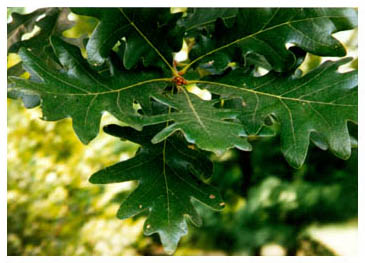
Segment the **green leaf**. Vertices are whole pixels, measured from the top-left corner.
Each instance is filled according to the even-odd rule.
[[[29,108],[27,109],[33,108],[40,105],[40,99],[38,95],[30,95],[18,90],[15,90],[10,88],[7,93],[7,97],[13,99],[20,99],[23,101],[24,107]]]
[[[221,74],[224,70],[228,68],[229,63],[233,61],[234,54],[234,50],[229,50],[225,52],[223,51],[217,52],[207,57],[202,59],[199,64],[199,67],[204,69],[213,74]],[[189,53],[189,58],[194,58],[198,57],[202,54],[208,53],[208,52],[216,47],[216,41],[212,40],[208,37],[202,34],[198,34],[195,38],[196,43],[192,47]]]
[[[145,235],[159,234],[165,251],[170,254],[174,252],[181,237],[187,234],[187,217],[196,227],[201,225],[201,219],[191,202],[192,198],[216,210],[221,210],[225,205],[216,189],[200,181],[197,177],[210,176],[212,171],[212,164],[201,152],[187,148],[186,144],[177,137],[171,137],[162,143],[153,145],[150,141],[156,130],[155,126],[144,128],[142,132],[137,132],[130,128],[110,125],[103,128],[105,132],[141,144],[141,148],[134,158],[127,160],[106,168],[92,175],[90,179],[90,183],[101,184],[116,183],[137,180],[139,185],[127,198],[122,204],[117,214],[118,218],[123,219],[134,216],[144,211],[148,211],[148,215],[144,225],[144,231]]]
[[[235,8],[189,8],[187,16],[180,19],[178,22],[179,25],[185,27],[185,31],[189,32],[204,29],[204,30],[213,31],[209,30],[214,26],[217,19],[221,19],[225,22],[227,26],[231,25],[233,21],[234,22],[239,9]]]
[[[69,9],[65,8],[62,9],[58,8],[48,8],[46,9],[41,9],[37,10],[30,14],[26,15],[16,15],[17,20],[14,19],[12,23],[8,25],[8,36],[9,34],[9,29],[14,27],[13,23],[16,23],[21,17],[21,21],[27,20],[30,21],[34,20],[32,25],[33,27],[29,27],[24,30],[20,32],[24,33],[30,33],[35,25],[39,27],[39,31],[32,36],[28,39],[24,40],[19,39],[9,47],[8,52],[17,52],[21,47],[25,47],[31,50],[39,56],[41,56],[45,61],[50,63],[53,62],[52,66],[56,65],[54,62],[55,58],[51,52],[50,54],[51,46],[49,39],[51,35],[54,36],[62,37],[62,33],[74,24],[70,21],[69,21],[67,17],[69,14]],[[45,15],[40,20],[40,15]],[[15,34],[13,29],[10,34]],[[34,12],[36,16],[32,15]],[[39,19],[38,21],[35,19]],[[10,41],[11,43],[14,41]],[[41,11],[43,12],[36,12]]]
[[[210,34],[214,33],[217,20],[220,20],[227,28],[232,27],[236,20],[239,9],[235,8],[189,8],[187,16],[182,18],[178,22],[179,25],[185,28],[187,38],[188,37],[194,37],[194,44],[189,53],[189,57],[192,59],[196,58],[203,54],[208,52],[217,47],[217,42],[209,37]],[[226,52],[218,52],[200,61],[199,66],[212,74],[219,74],[223,72],[233,60],[231,52],[224,51]]]
[[[42,59],[44,63],[51,67],[60,68],[56,58],[52,51],[50,40],[50,35],[62,37],[62,32],[72,26],[72,22],[69,21],[67,17],[70,11],[66,8],[62,9],[56,8],[46,8],[44,9],[39,9],[29,14],[21,15],[17,14],[13,14],[13,19],[12,23],[8,24],[8,52],[11,53],[18,52],[21,47],[25,47],[32,51],[38,58]],[[40,98],[36,95],[28,95],[19,90],[17,91],[11,90],[13,91],[8,91],[8,97],[15,98],[21,98],[26,108],[32,108],[38,106],[40,103]],[[25,72],[22,69],[22,62],[21,62],[8,69],[8,76],[19,76]],[[36,25],[40,30],[27,40],[21,40],[21,37],[26,33],[30,33]],[[44,18],[40,16],[44,14]]]
[[[101,77],[98,73],[91,69],[87,62],[82,57],[80,51],[76,46],[71,45],[56,37],[52,37],[51,41],[55,52],[61,63],[65,72],[52,70],[41,60],[29,51],[22,48],[19,53],[25,67],[32,75],[34,79],[27,80],[15,77],[10,77],[11,89],[23,92],[27,94],[40,96],[42,101],[43,120],[53,121],[68,117],[72,117],[74,130],[82,142],[86,144],[98,134],[101,116],[104,111],[108,111],[120,120],[137,129],[141,129],[143,124],[142,115],[136,112],[132,106],[136,100],[147,112],[150,106],[150,97],[161,92],[166,86],[169,79],[160,78],[160,73],[152,71],[136,72],[124,72],[114,68],[114,75],[108,78]]]
[[[23,105],[27,108],[33,108],[39,105],[40,103],[40,99],[38,95],[28,95],[19,90],[15,90],[10,88],[12,85],[8,83],[7,97],[13,99],[19,99],[19,98],[23,101]],[[15,65],[7,69],[7,76],[19,76],[23,74],[25,72],[23,68],[22,62],[20,62]]]
[[[235,147],[241,150],[250,151],[252,146],[247,142],[247,135],[242,124],[233,120],[238,116],[240,111],[228,109],[221,109],[214,107],[220,100],[215,100],[205,101],[193,94],[189,94],[183,87],[180,93],[170,96],[154,96],[155,99],[172,107],[175,111],[168,114],[150,117],[151,123],[156,124],[155,120],[161,119],[161,121],[172,120],[174,123],[167,126],[152,138],[152,143],[159,143],[177,131],[182,131],[187,141],[195,144],[201,149],[215,152],[219,154],[230,148]],[[147,124],[149,120],[144,123]]]
[[[176,22],[181,14],[171,14],[170,8],[154,8],[150,9],[142,8],[125,8],[121,9],[115,8],[71,8],[77,14],[91,16],[98,18],[100,22],[94,31],[86,47],[89,62],[93,64],[99,64],[104,63],[111,50],[118,40],[125,41],[126,45],[123,62],[126,69],[131,69],[141,60],[145,66],[166,66],[162,63],[172,63],[172,52],[176,52],[180,50],[182,46],[183,31],[176,26]],[[165,61],[161,61],[162,56]]]
[[[357,10],[348,8],[264,8],[224,9],[214,8],[188,9],[185,14],[171,14],[169,8],[72,8],[75,13],[97,18],[99,22],[87,43],[83,33],[79,40],[62,40],[61,32],[68,27],[68,8],[51,8],[44,11],[45,17],[36,22],[37,18],[30,16],[29,21],[13,19],[14,42],[9,47],[21,56],[22,62],[10,69],[8,96],[14,98],[22,98],[26,106],[33,107],[37,104],[33,99],[40,98],[44,120],[52,121],[70,117],[75,131],[82,142],[87,143],[98,134],[102,113],[108,111],[130,128],[111,125],[104,127],[107,133],[138,143],[142,146],[134,158],[119,163],[98,172],[89,179],[93,183],[109,183],[138,181],[138,186],[123,203],[118,213],[118,218],[127,218],[143,212],[148,212],[144,230],[147,235],[158,232],[167,252],[173,253],[181,237],[187,233],[187,217],[197,226],[202,222],[192,203],[193,198],[217,210],[224,206],[217,191],[205,183],[212,172],[212,164],[203,150],[219,153],[234,147],[248,152],[252,146],[247,142],[280,133],[283,154],[293,167],[300,167],[305,159],[310,141],[323,150],[328,149],[344,160],[351,155],[351,147],[357,147],[357,141],[349,136],[348,121],[357,123],[357,71],[339,73],[338,68],[350,59],[314,65],[313,70],[303,76],[299,68],[309,52],[321,56],[343,56],[347,53],[341,43],[332,37],[333,33],[355,27],[357,23]],[[212,100],[204,100],[186,90],[190,83],[212,92]],[[190,58],[187,62],[173,63],[174,52],[180,50],[184,39]],[[30,39],[21,41],[20,35],[34,28],[35,24],[41,29]],[[30,73],[30,79],[19,78],[20,65]],[[86,44],[86,56],[81,55],[80,46],[72,45],[71,41]],[[266,75],[257,77],[260,66],[269,70]],[[27,30],[22,31],[21,22]]]
[[[293,44],[308,52],[321,56],[342,56],[346,55],[345,49],[341,43],[331,36],[333,33],[354,28],[357,24],[357,10],[350,8],[243,8],[239,10],[235,24],[231,28],[227,28],[223,23],[217,23],[214,33],[206,36],[209,37],[212,47],[208,50],[201,48],[201,53],[195,53],[191,58],[193,61],[184,68],[184,72],[191,66],[197,62],[212,61],[214,64],[214,58],[210,58],[211,55],[220,52],[232,52],[231,48],[237,48],[243,58],[252,53],[256,53],[267,61],[264,63],[268,65],[273,69],[280,72],[293,68],[295,64],[295,56],[286,47],[287,44]],[[236,56],[232,58],[239,62],[239,57]],[[203,44],[198,42],[199,46]]]
[[[116,8],[71,8],[71,11],[79,15],[87,16],[91,16],[96,18],[100,21],[88,41],[86,48],[88,56],[88,59],[91,64],[100,64],[105,62],[105,58],[109,55],[110,51],[117,42],[124,35],[131,29],[129,24],[127,20],[121,15],[120,11]]]
[[[244,73],[239,69],[231,72],[225,76],[213,78],[213,81],[192,81],[201,87],[225,97],[233,97],[240,96],[244,101],[240,118],[248,134],[256,134],[259,130],[267,116],[272,115],[281,123],[281,134],[282,150],[285,157],[292,166],[299,167],[303,164],[307,153],[311,132],[318,132],[334,154],[340,158],[347,159],[351,153],[351,142],[347,127],[347,121],[357,122],[357,71],[342,73],[337,72],[338,67],[350,61],[352,59],[344,59],[336,62],[328,61],[304,76],[298,78],[294,75],[285,76],[273,72],[262,77],[253,77]]]

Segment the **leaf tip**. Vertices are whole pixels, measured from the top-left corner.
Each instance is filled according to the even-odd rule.
[[[99,183],[98,173],[94,173],[96,174],[91,175],[88,181],[92,184],[99,184],[100,182]]]

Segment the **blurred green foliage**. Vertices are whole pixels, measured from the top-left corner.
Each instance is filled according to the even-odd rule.
[[[116,193],[124,189],[128,190],[134,185],[128,184],[103,187],[89,184],[87,179],[91,173],[105,166],[133,155],[137,148],[135,144],[119,141],[102,134],[99,139],[89,146],[82,145],[73,133],[70,120],[48,123],[39,120],[40,110],[25,110],[19,101],[12,101],[8,100],[8,236],[8,255],[88,255],[119,254],[121,250],[125,254],[137,254],[133,247],[135,241],[140,234],[143,221],[126,220],[122,221],[115,219],[115,213],[119,206],[111,201]]]
[[[145,237],[142,233],[142,226],[146,216],[141,215],[134,219],[118,220],[115,215],[120,203],[136,185],[131,183],[102,186],[88,184],[88,177],[94,172],[106,166],[133,156],[139,146],[101,133],[90,145],[85,146],[75,137],[70,119],[57,122],[46,122],[39,120],[41,114],[39,109],[25,110],[20,101],[8,100],[8,206],[8,255],[163,255],[164,253],[157,236]],[[339,253],[317,239],[309,229],[318,225],[336,224],[339,228],[349,222],[352,228],[357,228],[357,168],[358,160],[357,149],[353,149],[351,158],[345,161],[315,147],[310,148],[305,165],[299,170],[291,168],[283,158],[278,137],[253,142],[253,152],[228,151],[221,156],[211,156],[215,163],[214,175],[210,182],[220,189],[227,205],[223,212],[214,212],[196,202],[204,223],[202,228],[192,228],[188,235],[183,238],[175,255],[258,255],[267,254],[264,250],[271,245],[281,254],[296,255],[331,255]],[[65,32],[65,36],[86,39],[96,24],[96,20],[75,15],[76,26]],[[301,68],[304,73],[319,64],[323,58],[308,55]],[[348,34],[346,45],[350,53],[357,54],[357,30]],[[109,115],[104,115],[103,123],[120,123]],[[17,57],[12,54],[8,57],[8,66],[16,63]],[[351,134],[357,139],[357,126],[350,124]],[[15,11],[20,12],[25,10],[8,8],[8,13]],[[349,66],[357,69],[357,59]]]
[[[267,244],[275,243],[283,247],[288,255],[295,255],[299,253],[312,254],[300,248],[308,237],[307,229],[309,225],[345,222],[357,218],[357,150],[355,149],[351,158],[347,161],[341,160],[331,154],[312,147],[309,153],[307,162],[301,169],[295,170],[286,163],[281,154],[279,140],[273,140],[255,142],[253,153],[232,152],[230,160],[216,163],[215,173],[212,182],[220,188],[226,201],[229,205],[223,213],[214,213],[201,206],[201,211],[205,218],[203,227],[195,231],[186,244],[194,244],[194,247],[209,248],[220,248],[229,254],[242,255],[259,255],[261,248]],[[337,253],[326,248],[326,246],[320,246],[324,254],[328,255]]]

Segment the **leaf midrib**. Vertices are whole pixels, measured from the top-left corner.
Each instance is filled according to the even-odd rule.
[[[198,80],[192,80],[194,81],[189,81],[189,84],[204,84],[220,86],[228,88],[237,89],[241,91],[245,91],[253,94],[275,98],[279,100],[288,100],[297,102],[302,103],[308,103],[326,105],[331,106],[352,107],[357,107],[357,105],[347,104],[338,104],[327,102],[316,101],[299,99],[300,98],[285,97],[278,95],[262,92],[251,89],[236,86],[217,82]]]
[[[138,27],[125,13],[123,10],[123,8],[119,8],[119,10],[122,14],[127,20],[130,24],[138,33],[147,43],[155,52],[160,58],[169,68],[171,70],[172,74],[176,76],[178,75],[176,71],[172,66],[162,54],[159,50],[147,37]]]
[[[345,18],[354,17],[352,16],[320,16],[316,17],[306,18],[295,20],[287,21],[283,23],[278,24],[274,26],[262,29],[256,32],[235,40],[229,43],[215,49],[214,49],[195,59],[187,65],[182,69],[182,72],[185,72],[194,64],[205,57],[231,46],[237,43],[255,36],[261,34],[261,33],[269,31],[279,27],[287,25],[291,25],[294,23],[302,22],[315,19],[336,18]]]
[[[45,91],[40,91],[38,90],[39,93],[46,94],[62,96],[92,96],[109,94],[113,93],[117,93],[134,87],[139,86],[146,84],[158,82],[172,82],[171,78],[154,78],[156,79],[151,79],[135,83],[118,89],[99,92],[78,93],[60,93]],[[12,76],[8,78],[11,81],[15,80],[19,80],[24,81],[24,79],[22,78]],[[33,84],[39,85],[41,83],[31,82]],[[75,87],[72,83],[68,86]],[[61,81],[64,82],[62,83],[69,84],[69,83],[65,81]],[[11,88],[8,90],[15,89],[20,89],[18,88]]]
[[[187,92],[183,87],[182,89],[183,91],[185,96],[188,103],[189,108],[191,109],[193,114],[197,121],[204,130],[205,131],[209,134],[209,133],[205,125],[202,121],[194,106],[193,105]]]

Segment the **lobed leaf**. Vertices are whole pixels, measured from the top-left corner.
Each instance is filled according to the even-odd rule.
[[[186,216],[196,227],[201,225],[201,219],[191,202],[192,198],[215,210],[221,210],[224,204],[217,190],[211,186],[201,182],[198,178],[210,176],[212,171],[212,164],[206,156],[200,152],[188,148],[186,144],[177,137],[172,137],[159,144],[151,144],[151,138],[156,130],[155,126],[144,128],[142,132],[137,132],[130,128],[110,125],[103,128],[105,132],[141,144],[141,150],[131,159],[106,168],[92,175],[90,179],[90,183],[103,184],[123,182],[134,180],[138,180],[138,186],[121,205],[117,215],[121,219],[132,217],[144,211],[149,212],[144,225],[144,231],[145,235],[159,234],[165,251],[170,254],[174,252],[181,237],[187,234],[187,225]]]
[[[149,117],[152,124],[159,123],[155,120],[165,121],[171,119],[174,123],[167,126],[152,138],[152,142],[157,143],[161,142],[174,133],[178,131],[182,131],[187,141],[195,144],[201,149],[215,152],[220,154],[230,148],[235,147],[241,150],[250,151],[251,147],[247,140],[247,135],[242,124],[238,122],[233,121],[240,112],[236,110],[215,108],[214,105],[218,102],[217,100],[205,101],[193,94],[189,94],[183,87],[179,93],[171,96],[167,95],[163,96],[154,96],[157,100],[171,107],[176,111],[163,115]],[[146,118],[146,125],[150,121]]]
[[[213,81],[193,81],[198,85],[214,93],[229,97],[240,96],[244,101],[243,107],[240,107],[241,111],[240,119],[244,125],[246,130],[250,134],[256,134],[262,126],[266,117],[272,115],[281,123],[281,134],[282,150],[285,157],[292,166],[299,167],[303,164],[308,149],[310,134],[314,132],[320,133],[322,138],[328,144],[331,151],[340,158],[347,159],[351,153],[351,142],[347,127],[347,121],[357,122],[357,71],[342,73],[337,72],[338,67],[350,61],[352,59],[344,59],[336,62],[327,61],[303,77],[298,77],[294,75],[282,76],[277,73],[272,72],[262,77],[253,77],[244,73],[240,69],[232,71],[225,76],[213,78]]]
[[[38,9],[29,14],[21,15],[16,13],[12,14],[13,20],[12,22],[8,24],[8,53],[13,53],[18,52],[21,47],[26,48],[30,50],[45,63],[49,66],[60,69],[56,56],[53,54],[50,42],[50,35],[62,37],[62,33],[74,24],[67,18],[69,11],[67,8],[44,8],[42,9]],[[30,108],[37,107],[40,103],[40,98],[36,95],[29,95],[20,91],[8,90],[8,96],[15,99],[17,98],[21,98],[25,107]],[[9,76],[19,76],[24,73],[22,62],[20,62],[8,69],[7,74]],[[37,25],[39,31],[27,39],[22,39],[25,33],[30,33]]]
[[[197,41],[195,51],[191,55],[192,62],[184,68],[184,71],[197,62],[202,63],[210,62],[215,63],[215,53],[227,56],[233,61],[240,62],[242,57],[259,56],[261,61],[261,66],[265,64],[268,69],[272,69],[279,72],[287,71],[295,66],[295,55],[287,49],[287,44],[293,44],[308,52],[321,56],[346,56],[346,51],[342,44],[331,35],[339,31],[351,29],[357,26],[357,10],[350,8],[240,8],[234,26],[228,27],[222,22],[217,21],[214,33],[206,34],[202,33],[202,37],[196,39]],[[183,23],[189,23],[187,20]]]
[[[114,45],[119,41],[124,41],[126,46],[124,53],[123,63],[126,69],[131,69],[142,59],[145,66],[165,66],[161,60],[161,56],[168,63],[172,63],[172,52],[176,52],[180,50],[182,46],[183,31],[176,26],[176,22],[180,15],[171,13],[169,8],[154,8],[150,9],[142,8],[81,8],[72,8],[71,10],[77,14],[96,17],[100,22],[92,34],[86,47],[89,62],[99,64],[104,63]]]
[[[252,149],[246,138],[252,136],[273,136],[273,131],[267,126],[277,121],[281,126],[282,152],[292,166],[299,167],[304,163],[310,140],[321,149],[330,149],[335,155],[345,159],[351,155],[351,145],[355,145],[348,132],[347,121],[357,122],[357,71],[340,73],[337,68],[350,60],[328,61],[302,77],[296,70],[308,52],[322,56],[343,56],[347,53],[341,43],[331,36],[335,32],[354,28],[357,24],[357,10],[348,8],[248,8],[240,9],[198,8],[188,9],[186,16],[171,13],[169,8],[72,8],[73,13],[95,17],[100,21],[86,45],[87,60],[82,56],[80,48],[61,39],[61,33],[71,25],[67,22],[68,9],[51,8],[40,10],[28,15],[14,15],[14,21],[8,25],[8,49],[21,55],[22,62],[9,70],[8,97],[22,98],[26,106],[33,107],[37,105],[35,99],[40,98],[44,120],[54,121],[71,116],[75,132],[83,143],[87,143],[98,134],[102,114],[106,110],[132,128],[109,125],[103,128],[109,134],[138,143],[141,147],[135,157],[99,171],[90,177],[90,182],[104,184],[136,180],[139,185],[121,205],[117,215],[120,219],[131,217],[145,211],[149,213],[143,231],[148,235],[158,233],[166,250],[171,253],[175,250],[180,238],[187,233],[187,217],[194,225],[201,225],[201,220],[191,201],[195,199],[216,210],[222,209],[224,204],[216,189],[202,182],[212,174],[212,163],[200,149],[220,153],[232,147],[247,151]],[[172,65],[173,53],[181,49],[184,35],[188,43],[190,62],[180,72]],[[213,93],[213,99],[206,101],[186,91],[185,84],[195,84]],[[40,32],[28,40],[21,40],[21,35],[33,29],[35,25],[40,27]],[[253,73],[257,65],[270,70],[265,76],[255,77]],[[22,72],[21,65],[31,74],[30,80],[18,77]],[[45,17],[36,22],[37,18],[44,13]],[[174,81],[176,88],[169,89]],[[199,66],[198,70],[192,70],[195,65]],[[183,141],[180,131],[185,137]]]
[[[101,116],[104,111],[108,111],[120,120],[137,129],[141,129],[143,125],[143,116],[134,110],[133,104],[136,100],[147,112],[150,105],[150,97],[160,92],[166,87],[166,83],[169,79],[160,78],[160,73],[155,71],[133,72],[134,71],[125,72],[115,69],[115,74],[109,78],[104,78],[92,69],[82,57],[79,49],[75,46],[71,45],[56,37],[52,37],[52,45],[63,67],[65,72],[56,71],[50,68],[41,60],[29,51],[22,48],[19,53],[25,66],[32,76],[38,78],[28,80],[11,76],[9,80],[12,84],[11,90],[21,91],[28,94],[41,96],[41,104],[44,120],[53,121],[68,117],[72,117],[74,130],[82,142],[86,144],[98,134]]]

